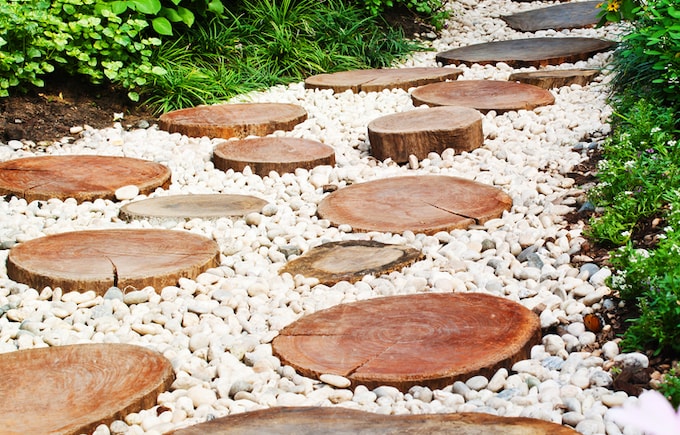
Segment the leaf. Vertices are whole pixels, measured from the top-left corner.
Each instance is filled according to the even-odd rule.
[[[127,2],[123,1],[115,1],[110,4],[111,8],[111,10],[115,15],[119,15],[123,13],[127,10]]]
[[[208,10],[218,15],[222,15],[224,11],[224,6],[220,0],[213,0],[208,3]]]
[[[163,35],[172,36],[172,26],[170,22],[166,18],[162,17],[158,17],[152,20],[152,26],[157,33]]]
[[[194,22],[194,15],[190,10],[183,7],[178,7],[177,12],[181,18],[181,21],[185,23],[188,27],[192,26]]]
[[[139,94],[136,92],[132,91],[127,94],[129,99],[135,102],[139,101]]]
[[[134,9],[142,13],[147,14],[154,15],[158,13],[161,9],[161,5],[160,0],[132,0],[131,2],[134,7]]]
[[[162,13],[161,11],[162,16],[166,17],[169,21],[174,22],[178,22],[182,21],[182,19],[176,10],[168,8],[163,8]]]
[[[668,9],[668,14],[672,17],[678,19],[676,18],[680,18],[680,11],[678,11],[675,7],[671,6]]]

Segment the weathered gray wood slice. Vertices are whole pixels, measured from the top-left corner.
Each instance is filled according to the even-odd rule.
[[[42,434],[70,434],[92,433],[99,424],[109,424],[115,420],[123,420],[127,414],[147,409],[155,405],[159,394],[169,389],[174,379],[174,374],[171,362],[159,353],[140,346],[108,343],[69,345],[16,351],[0,355],[0,372],[3,380],[0,384],[0,398],[2,405],[0,416],[0,432],[7,435]]]
[[[131,202],[120,208],[120,216],[127,220],[148,218],[167,219],[190,219],[194,218],[213,219],[223,217],[244,216],[249,213],[261,211],[267,201],[253,196],[245,195],[221,194],[199,194],[197,195],[176,195],[151,198],[139,201]]]
[[[7,273],[10,278],[36,289],[61,287],[65,292],[94,290],[101,295],[112,286],[123,288],[129,287],[140,289],[149,285],[160,291],[163,287],[176,284],[180,277],[193,278],[209,268],[219,265],[219,247],[213,240],[189,232],[153,229],[115,229],[107,230],[76,231],[46,236],[18,244],[10,250],[7,261]]]
[[[356,240],[352,241],[329,242],[314,248],[300,257],[289,261],[278,273],[289,273],[294,276],[298,274],[308,277],[317,278],[321,284],[330,286],[344,280],[352,283],[360,280],[366,275],[372,274],[377,276],[401,269],[420,259],[422,255],[419,250],[406,246],[382,243],[374,241],[367,241]]]
[[[615,42],[594,38],[572,37],[549,38],[531,38],[475,44],[438,53],[436,57],[437,62],[444,64],[460,64],[469,65],[478,64],[482,65],[503,62],[515,68],[534,66],[557,65],[564,63],[574,63],[581,60],[586,60],[596,54],[613,49]]]
[[[300,105],[279,103],[243,103],[239,104],[221,104],[182,109],[166,113],[159,117],[159,127],[171,133],[179,133],[193,137],[229,138],[234,137],[243,138],[250,135],[265,136],[277,130],[289,131],[307,118],[307,112]]]
[[[371,154],[379,160],[390,158],[399,163],[408,161],[409,155],[414,155],[419,159],[425,159],[430,152],[442,153],[446,148],[451,148],[457,152],[470,151],[482,146],[484,137],[482,127],[482,115],[476,110],[465,107],[437,107],[408,111],[385,116],[375,119],[368,124],[368,134],[371,146]]]
[[[595,77],[600,74],[600,70],[588,69],[570,69],[566,70],[560,70],[538,71],[512,73],[507,81],[516,81],[546,89],[553,89],[574,84],[585,86],[595,79]]]
[[[458,380],[477,375],[492,376],[500,367],[510,367],[516,362],[529,357],[531,347],[540,341],[540,322],[535,314],[521,305],[503,298],[480,293],[421,293],[378,298],[347,304],[341,304],[303,317],[282,329],[272,343],[273,351],[283,364],[290,365],[306,377],[318,378],[324,374],[340,375],[350,380],[353,386],[366,385],[369,389],[388,384],[405,392],[414,385],[442,388]]]
[[[565,3],[517,13],[500,17],[513,29],[524,32],[532,32],[549,29],[559,30],[575,28],[591,27],[597,24],[599,20],[598,13],[602,10],[597,7],[602,3],[598,0],[593,1],[589,1]]]
[[[461,80],[452,82],[434,83],[417,88],[410,94],[415,106],[426,104],[430,106],[462,106],[472,108],[484,113],[493,110],[499,113],[515,110],[532,110],[536,107],[553,104],[555,99],[550,91],[534,86],[515,82],[491,80]]]
[[[455,80],[463,71],[451,68],[427,67],[414,67],[412,68],[355,70],[339,72],[328,74],[321,74],[310,77],[305,80],[305,89],[331,89],[335,92],[342,92],[349,90],[356,92],[362,91],[369,92],[377,92],[387,89],[401,89],[405,90],[425,84],[447,80]]]
[[[287,137],[264,137],[224,142],[215,147],[213,155],[213,162],[216,168],[226,171],[232,169],[237,172],[245,170],[246,165],[250,167],[253,173],[263,176],[267,175],[273,170],[280,174],[294,171],[299,168],[310,169],[320,165],[335,165],[335,149],[320,142],[307,139]]]
[[[467,227],[476,223],[482,224],[492,218],[500,217],[504,211],[511,209],[512,201],[508,195],[493,187],[458,177],[432,175],[395,177],[355,184],[335,191],[322,200],[318,206],[317,213],[321,218],[330,220],[334,225],[346,224],[351,226],[353,230],[365,232],[372,231],[392,232],[400,234],[408,230],[417,233],[434,234],[438,232]]]
[[[139,159],[124,157],[89,155],[58,155],[20,158],[0,163],[0,195],[10,194],[24,198],[28,201],[45,200],[52,198],[62,199],[73,198],[80,202],[98,199],[115,199],[115,192],[118,188],[128,185],[136,185],[142,194],[147,194],[159,187],[166,188],[170,186],[171,172],[166,166],[153,162]]]

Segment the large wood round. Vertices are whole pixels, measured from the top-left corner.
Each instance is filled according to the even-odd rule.
[[[299,168],[310,169],[320,165],[335,165],[335,150],[331,147],[319,142],[307,139],[287,137],[264,137],[249,139],[228,141],[220,144],[214,148],[213,161],[215,167],[224,171],[231,169],[238,172],[243,171],[246,166],[250,167],[253,173],[263,176],[267,175],[273,170],[280,174],[294,171]]]
[[[389,158],[399,163],[408,161],[410,155],[414,155],[419,159],[425,159],[430,152],[442,153],[446,148],[451,148],[457,152],[470,151],[483,145],[482,115],[476,110],[465,107],[436,107],[398,113],[377,118],[368,124],[368,132],[371,148],[371,153],[375,158],[382,160]]]
[[[469,226],[476,223],[481,224],[491,219],[502,216],[503,211],[511,209],[512,201],[509,196],[496,188],[462,178],[446,176],[425,175],[387,178],[353,185],[335,191],[322,200],[318,206],[317,213],[321,218],[330,220],[335,225],[348,224],[356,231],[366,232],[375,231],[402,233],[407,230],[417,233],[434,234],[440,231],[448,231]]]
[[[249,213],[261,211],[267,201],[253,196],[245,195],[221,194],[200,194],[198,195],[175,195],[163,197],[157,197],[129,203],[120,208],[120,216],[128,220],[149,218],[164,219],[190,219],[194,218],[211,219],[223,217],[244,216]]]
[[[331,89],[335,92],[342,92],[349,90],[356,92],[362,91],[369,92],[377,92],[387,89],[401,89],[405,90],[425,84],[447,80],[455,80],[463,71],[451,68],[427,67],[414,67],[412,68],[382,69],[352,70],[327,74],[321,74],[310,77],[305,80],[305,88],[310,89]]]
[[[0,195],[10,194],[24,198],[29,202],[35,200],[46,200],[52,198],[62,199],[73,198],[80,202],[98,199],[115,199],[115,192],[118,188],[128,185],[136,185],[142,194],[147,194],[159,187],[166,188],[170,185],[171,171],[165,166],[157,163],[139,159],[124,157],[85,155],[63,155],[61,156],[45,156],[21,158],[0,163]]]
[[[476,44],[441,52],[436,55],[436,61],[445,64],[462,64],[470,66],[474,64],[482,65],[503,62],[514,68],[534,66],[557,65],[563,63],[574,63],[582,60],[586,60],[597,53],[610,50],[615,46],[614,42],[594,38],[572,37],[534,38],[500,41]]]
[[[344,280],[352,283],[360,280],[367,274],[381,275],[405,267],[420,259],[422,255],[419,250],[404,245],[385,244],[374,241],[367,241],[355,240],[326,243],[312,249],[303,255],[289,262],[281,269],[280,273],[300,274],[309,277],[317,278],[321,284],[332,286],[336,283]]]
[[[417,88],[410,94],[415,106],[426,104],[430,106],[463,106],[473,108],[485,113],[491,110],[501,113],[514,110],[531,110],[540,106],[553,104],[555,99],[550,91],[534,86],[515,82],[491,80],[462,80],[452,82],[434,83]]]
[[[591,82],[596,76],[600,74],[600,71],[592,69],[569,69],[565,70],[558,70],[523,72],[513,73],[509,76],[508,81],[516,81],[546,89],[551,89],[574,84],[585,86]]]
[[[2,412],[0,412],[0,432],[4,434],[72,434],[91,433],[100,424],[108,424],[129,414],[154,406],[159,394],[169,389],[174,379],[172,364],[159,353],[137,346],[125,344],[81,344],[16,351],[0,355]]]
[[[598,15],[601,10],[598,5],[602,3],[598,0],[560,4],[521,12],[501,17],[512,29],[524,32],[532,32],[549,29],[559,30],[575,28],[591,27],[597,24],[599,20]]]
[[[123,289],[129,286],[138,289],[151,285],[158,290],[169,285],[175,285],[180,277],[193,278],[205,270],[219,265],[219,247],[213,240],[189,232],[151,229],[114,229],[70,232],[47,236],[22,243],[11,249],[7,260],[7,271],[9,278],[40,290],[46,286],[61,287],[65,292],[94,290],[101,295],[115,285]]]
[[[540,341],[540,322],[535,314],[517,303],[502,298],[480,293],[422,293],[371,299],[349,304],[343,304],[303,317],[281,330],[272,343],[274,354],[305,376],[317,378],[324,374],[333,374],[346,377],[354,385],[365,385],[369,388],[387,385],[406,391],[415,384],[439,389],[458,380],[477,375],[491,376],[501,367],[509,367],[516,362],[529,357],[531,347]]]
[[[296,125],[307,119],[307,113],[303,107],[294,104],[274,103],[243,103],[239,104],[221,104],[182,109],[166,113],[159,117],[159,127],[171,133],[179,133],[193,137],[229,138],[234,137],[244,138],[250,135],[265,136],[277,130],[290,131]]]

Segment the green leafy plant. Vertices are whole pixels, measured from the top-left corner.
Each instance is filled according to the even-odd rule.
[[[680,366],[676,363],[664,376],[661,384],[658,389],[671,403],[676,410],[680,405]]]
[[[600,11],[598,14],[599,19],[598,26],[602,26],[608,22],[633,21],[636,17],[636,13],[639,6],[639,0],[606,0],[598,5]]]
[[[449,12],[444,8],[446,2],[442,0],[360,0],[356,3],[360,4],[374,16],[377,16],[389,9],[400,8],[406,8],[419,16],[424,18],[437,29],[441,29],[445,21],[449,16]]]

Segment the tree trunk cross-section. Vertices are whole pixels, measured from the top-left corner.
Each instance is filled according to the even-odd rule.
[[[500,17],[513,29],[524,32],[534,32],[540,30],[552,29],[557,31],[565,29],[591,27],[597,24],[599,20],[598,13],[602,10],[597,7],[601,2],[597,0],[561,4],[517,13]]]
[[[361,91],[368,92],[379,92],[385,89],[400,89],[404,90],[430,83],[448,80],[455,80],[463,71],[451,68],[427,67],[416,67],[412,68],[384,69],[353,70],[326,74],[321,74],[310,77],[305,80],[305,89],[331,89],[336,93],[350,90],[356,93]]]
[[[127,220],[148,218],[153,219],[190,219],[194,218],[213,219],[224,217],[244,216],[252,212],[260,212],[267,201],[253,196],[245,195],[219,194],[198,194],[196,195],[175,195],[163,197],[157,197],[129,203],[120,208],[120,215]]]
[[[104,294],[112,285],[122,289],[129,287],[140,289],[150,285],[157,290],[169,285],[175,285],[180,277],[193,278],[207,269],[219,265],[219,247],[213,240],[189,232],[151,229],[113,229],[69,232],[42,237],[19,244],[11,249],[7,261],[7,271],[9,278],[39,290],[47,286],[60,287],[66,292],[94,290],[99,294]]]
[[[595,79],[595,77],[600,74],[600,71],[592,69],[570,69],[566,70],[560,70],[538,71],[513,73],[509,76],[508,81],[516,81],[546,89],[553,89],[574,84],[585,86]]]
[[[299,105],[279,103],[243,103],[239,104],[221,104],[182,109],[166,113],[159,117],[159,127],[171,133],[180,133],[192,137],[229,138],[233,137],[242,138],[252,135],[259,136],[265,136],[279,130],[287,131],[291,130],[298,124],[307,119],[307,112]]]
[[[436,107],[425,109],[413,110],[380,117],[370,122],[368,126],[368,134],[371,146],[371,154],[380,161],[389,158],[399,163],[406,162],[410,155],[414,155],[419,159],[425,159],[430,152],[442,153],[446,148],[451,148],[457,152],[470,151],[483,145],[482,115],[476,110],[465,107]]]
[[[303,317],[282,329],[272,343],[273,351],[283,364],[290,365],[305,376],[317,378],[324,374],[345,376],[354,385],[365,385],[370,389],[383,385],[393,386],[404,392],[415,385],[442,388],[458,380],[477,375],[492,376],[500,367],[509,367],[516,362],[529,357],[531,347],[541,341],[540,322],[534,313],[515,302],[481,293],[422,293],[371,299],[349,304],[343,304]]]
[[[355,184],[335,191],[322,200],[318,206],[317,213],[323,219],[328,219],[335,225],[348,224],[356,231],[366,232],[377,231],[400,234],[407,230],[431,235],[441,231],[464,228],[476,223],[481,224],[493,218],[500,217],[503,212],[511,208],[512,200],[508,195],[493,187],[457,177],[432,175],[395,177]]]
[[[29,202],[36,200],[61,199],[73,198],[80,202],[98,199],[115,199],[115,192],[118,188],[128,185],[136,185],[142,194],[147,194],[159,187],[166,188],[170,186],[171,172],[166,166],[150,161],[126,157],[83,155],[44,156],[21,158],[0,163],[0,195],[10,194],[24,198]]]
[[[304,276],[317,278],[321,284],[331,286],[340,281],[344,280],[352,283],[360,280],[367,274],[381,275],[408,266],[422,257],[422,253],[417,249],[399,245],[385,244],[374,241],[342,241],[340,242],[329,242],[312,249],[305,254],[289,262],[281,269],[280,273],[300,274]]]
[[[41,434],[77,435],[83,433],[91,433],[100,424],[110,424],[113,420],[123,419],[128,414],[155,406],[159,394],[169,389],[174,379],[172,364],[159,353],[137,346],[125,344],[79,344],[17,351],[0,355],[0,371],[2,378],[0,385],[0,400],[2,407],[0,414],[0,433],[8,435]]]

